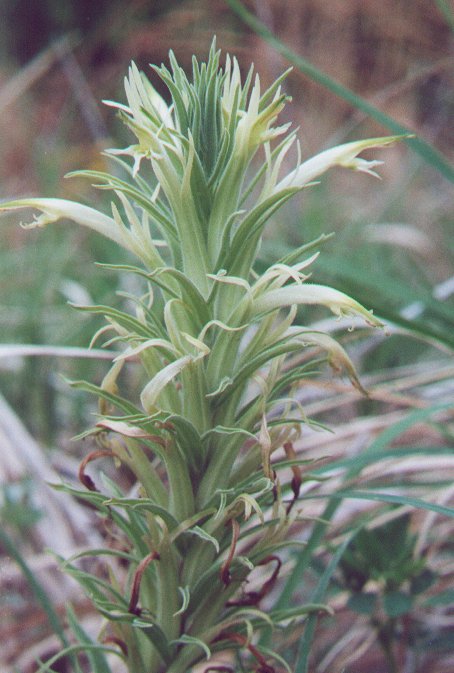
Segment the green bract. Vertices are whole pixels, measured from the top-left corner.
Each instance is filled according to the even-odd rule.
[[[117,554],[129,568],[126,578],[123,567],[110,566],[109,583],[79,570],[71,561],[63,565],[85,586],[98,610],[109,621],[105,636],[117,645],[128,670],[135,673],[183,673],[220,650],[232,648],[248,652],[261,671],[272,671],[279,655],[250,648],[250,638],[260,628],[306,614],[310,608],[261,612],[260,603],[275,584],[281,563],[276,553],[285,541],[294,510],[281,499],[289,494],[288,484],[280,484],[270,458],[282,446],[293,461],[293,443],[306,419],[293,394],[310,365],[288,370],[287,357],[307,347],[322,349],[334,367],[344,369],[354,384],[361,390],[353,365],[342,347],[328,335],[293,325],[297,305],[323,304],[336,315],[357,315],[376,327],[382,323],[353,299],[334,289],[307,282],[306,269],[316,256],[308,257],[309,244],[257,277],[254,267],[264,227],[276,210],[329,168],[337,165],[373,174],[377,162],[356,157],[362,150],[392,144],[394,137],[351,142],[326,151],[302,163],[283,178],[280,170],[296,136],[277,120],[287,100],[280,87],[285,74],[264,93],[252,69],[243,83],[237,61],[228,57],[222,69],[213,44],[207,64],[194,61],[191,81],[170,53],[171,72],[164,66],[154,69],[170,91],[171,102],[168,106],[133,63],[125,83],[127,104],[111,103],[137,139],[129,148],[109,152],[124,169],[124,178],[92,170],[72,173],[95,181],[98,187],[115,192],[109,215],[80,204],[60,199],[23,199],[2,204],[1,209],[34,208],[42,213],[30,226],[42,226],[61,219],[70,219],[109,237],[140,259],[141,267],[121,267],[146,279],[149,290],[139,301],[135,317],[108,307],[85,307],[104,315],[124,347],[101,387],[78,384],[99,394],[104,412],[93,432],[101,437],[103,449],[88,455],[81,467],[81,479],[87,490],[77,491],[114,522],[125,551]],[[136,498],[127,497],[111,484],[108,493],[102,495],[84,472],[85,464],[108,454],[131,469],[141,487]],[[131,357],[142,364],[145,382],[134,403],[121,397],[115,385],[121,367]],[[267,579],[255,592],[247,591],[244,584],[252,568],[263,565]],[[294,461],[292,491],[296,498],[302,477]],[[251,163],[261,149],[263,163],[251,173]]]

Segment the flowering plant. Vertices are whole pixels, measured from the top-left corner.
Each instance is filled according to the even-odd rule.
[[[94,550],[84,555],[109,555],[108,580],[81,570],[73,558],[62,565],[84,585],[98,611],[107,619],[100,644],[86,648],[93,653],[114,650],[133,673],[185,673],[220,650],[235,649],[248,653],[261,673],[286,665],[278,654],[256,644],[255,634],[265,627],[301,617],[321,606],[303,606],[286,610],[261,607],[276,584],[289,529],[299,514],[293,506],[304,476],[293,445],[307,419],[294,393],[312,365],[288,366],[289,356],[307,347],[322,350],[335,369],[344,369],[355,386],[362,390],[353,365],[343,348],[330,335],[294,324],[298,305],[324,305],[337,316],[358,315],[372,326],[381,326],[380,320],[353,299],[333,288],[308,282],[308,270],[320,240],[300,246],[259,275],[253,270],[265,224],[282,205],[334,165],[372,174],[379,163],[357,157],[365,149],[391,144],[396,137],[351,142],[320,153],[281,177],[284,160],[297,137],[288,124],[277,126],[277,119],[288,98],[280,89],[285,73],[262,94],[259,77],[250,70],[243,83],[237,61],[228,57],[223,68],[214,43],[206,64],[194,61],[191,81],[170,53],[171,68],[153,68],[168,88],[172,103],[168,105],[133,63],[125,83],[127,104],[109,103],[133,133],[136,141],[129,148],[107,152],[124,171],[125,179],[95,170],[72,173],[96,181],[96,187],[114,192],[110,214],[64,199],[30,198],[2,204],[1,209],[33,208],[42,212],[30,226],[37,227],[65,218],[89,227],[118,243],[139,260],[140,266],[126,265],[116,268],[141,277],[147,286],[143,296],[135,297],[135,316],[107,306],[85,307],[104,316],[115,337],[109,341],[123,345],[101,387],[84,386],[100,395],[100,417],[91,432],[99,446],[83,459],[79,473],[84,490],[66,486],[66,490],[91,502],[115,529],[121,545],[107,551]],[[107,478],[101,493],[84,470],[89,462],[105,455],[130,468],[138,483],[134,494],[125,494]],[[132,358],[143,368],[143,386],[135,401],[123,397],[117,386],[120,369]],[[245,590],[252,569],[263,566],[267,579],[254,591]],[[252,162],[259,150],[263,151],[262,165],[251,174]],[[290,467],[292,479],[287,485],[284,469]],[[284,449],[279,461],[273,457],[277,449]]]

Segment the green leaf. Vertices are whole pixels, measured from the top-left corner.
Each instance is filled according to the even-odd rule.
[[[309,603],[296,607],[277,610],[273,610],[270,612],[270,616],[273,622],[282,622],[300,617],[306,618],[310,613],[325,613],[330,615],[334,614],[331,608],[325,604],[321,603]]]
[[[105,548],[91,548],[77,553],[69,557],[65,562],[71,564],[72,562],[81,558],[89,557],[112,556],[117,558],[126,560],[130,562],[136,562],[136,558],[131,554],[120,550]],[[64,570],[64,564],[62,564],[62,570]]]
[[[440,592],[435,595],[428,598],[421,604],[425,607],[432,608],[430,607],[448,606],[454,604],[454,588],[449,588]]]
[[[171,267],[166,267],[147,274],[148,279],[158,282],[160,275],[167,276],[167,275],[176,280],[176,284],[179,290],[182,301],[187,305],[191,312],[192,316],[200,326],[200,328],[210,320],[210,314],[205,300],[194,283],[182,272]]]
[[[410,585],[410,591],[412,595],[418,595],[424,592],[432,586],[437,580],[437,575],[429,568],[424,568],[419,574],[411,578]]]
[[[171,640],[171,644],[176,644],[180,643],[190,645],[195,645],[201,648],[204,652],[207,660],[211,657],[211,651],[209,647],[203,641],[198,638],[185,634],[184,634],[177,639],[172,641]]]
[[[292,250],[278,260],[275,264],[291,265],[295,264],[300,261],[302,256],[310,252],[332,238],[334,236],[334,232],[329,234],[322,234],[317,238]]]
[[[412,609],[413,601],[411,596],[401,591],[392,591],[384,594],[383,599],[383,603],[386,614],[391,618],[399,617],[407,613]]]
[[[106,658],[104,650],[90,650],[90,649],[86,651],[86,655],[90,663],[91,669],[97,673],[111,673],[111,669]],[[70,627],[80,643],[87,645],[93,645],[94,643],[83,628],[76,615],[73,609],[68,605],[66,609],[67,616]]]
[[[127,611],[128,605],[126,600],[107,580],[103,580],[90,573],[84,571],[68,563],[63,562],[64,571],[76,579],[88,594],[95,605],[103,605],[106,601],[106,595],[110,595],[116,599],[117,603],[115,603],[116,607],[121,610]]]
[[[372,592],[356,593],[351,595],[347,603],[347,607],[351,610],[360,614],[371,615],[373,614],[375,607],[377,603],[377,594]]]
[[[177,612],[175,612],[173,616],[178,616],[176,615],[182,614],[186,611],[189,605],[190,601],[190,591],[188,586],[184,587],[178,587],[178,590],[182,597],[182,604],[180,608]]]
[[[8,536],[4,528],[0,527],[0,541],[1,545],[12,559],[17,563],[20,568],[32,591],[43,610],[53,631],[59,638],[63,646],[67,646],[68,642],[61,624],[60,619],[46,591],[38,581],[14,543],[12,539]]]
[[[132,316],[118,309],[103,305],[93,305],[87,306],[74,304],[70,304],[80,311],[101,315],[110,320],[118,324],[126,330],[130,335],[135,335],[149,339],[151,338],[160,336],[156,331],[152,329],[149,323],[145,324]]]
[[[249,258],[251,253],[255,253],[256,241],[260,235],[267,221],[273,214],[278,209],[295,194],[301,191],[297,188],[286,188],[268,198],[257,206],[249,213],[246,216],[237,228],[234,234],[230,249],[222,251],[221,255],[217,262],[216,267],[227,269],[230,275],[236,275],[244,277],[248,276],[249,269],[254,260]]]
[[[175,226],[171,218],[170,214],[165,212],[160,203],[159,205],[152,201],[148,195],[143,193],[132,185],[110,174],[98,171],[80,170],[69,173],[64,177],[81,177],[91,179],[99,180],[105,184],[95,185],[95,186],[102,189],[118,190],[129,196],[151,216],[161,227],[166,232],[173,238],[177,237]]]
[[[73,654],[93,652],[101,652],[105,654],[114,654],[124,661],[124,654],[118,649],[102,645],[85,643],[85,644],[68,646],[39,666],[36,673],[55,673],[55,671],[51,668],[56,662],[65,657]]]
[[[219,554],[220,549],[218,540],[212,536],[199,526],[194,526],[194,527],[186,530],[185,533],[195,535],[201,539],[209,542],[214,546],[217,553]]]
[[[168,510],[158,505],[152,500],[148,498],[127,498],[123,497],[119,498],[113,498],[105,499],[105,495],[103,498],[103,504],[107,506],[113,506],[118,508],[122,508],[126,510],[131,509],[138,512],[144,511],[148,511],[162,518],[170,531],[174,530],[178,525],[177,521]]]
[[[454,11],[447,0],[434,0],[438,8],[443,15],[446,21],[454,33]]]
[[[197,430],[191,422],[183,416],[175,414],[170,414],[166,416],[165,422],[170,423],[173,427],[172,433],[174,433],[177,445],[184,459],[191,468],[195,475],[198,473],[204,460],[204,454],[202,438]]]
[[[392,503],[407,506],[411,506],[416,508],[435,512],[438,514],[450,517],[454,517],[454,508],[440,505],[428,502],[421,499],[403,495],[396,495],[385,493],[378,493],[370,491],[350,490],[345,490],[329,496],[336,499],[350,498]]]
[[[169,664],[172,656],[171,651],[170,644],[165,634],[158,624],[147,622],[139,618],[134,618],[132,621],[132,626],[141,630],[141,631],[149,640],[154,646],[165,664]]]
[[[67,383],[72,387],[95,395],[100,398],[105,400],[130,415],[141,414],[141,410],[126,399],[120,396],[114,394],[96,385],[82,380],[76,381],[71,381],[66,379]]]
[[[309,662],[309,656],[313,639],[315,632],[317,617],[312,614],[308,618],[307,623],[298,650],[297,659],[293,673],[307,673]],[[319,603],[323,598],[325,594],[332,576],[352,537],[347,537],[344,541],[338,548],[324,571],[312,596],[312,603]]]

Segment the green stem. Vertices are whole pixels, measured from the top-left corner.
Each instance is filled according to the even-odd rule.
[[[156,473],[151,463],[149,458],[141,447],[134,440],[126,440],[128,451],[128,455],[126,461],[130,468],[134,473],[144,489],[147,497],[153,500],[160,506],[166,507],[168,502],[168,494],[161,480]]]
[[[195,539],[184,557],[184,562],[181,574],[181,585],[192,588],[196,583],[198,579],[212,564],[215,558],[215,550],[214,545],[205,540]]]
[[[203,509],[213,498],[217,490],[226,488],[228,486],[233,465],[236,459],[239,448],[244,441],[243,437],[233,436],[225,443],[220,441],[216,443],[215,448],[205,473],[201,481],[197,492],[196,503],[198,507]]]
[[[156,564],[156,568],[158,576],[158,592],[157,623],[166,635],[168,640],[172,640],[179,637],[180,629],[181,617],[175,614],[179,608],[179,599],[178,588],[179,584],[176,564],[175,553],[167,540],[164,540],[159,547],[160,560]]]
[[[210,428],[210,421],[209,404],[206,397],[207,389],[205,378],[205,373],[203,360],[199,360],[189,365],[187,369],[182,372],[182,387],[184,391],[183,402],[183,416],[190,421],[200,434],[201,434]]]
[[[175,443],[173,443],[167,447],[167,452],[165,457],[165,461],[169,482],[169,491],[170,495],[169,510],[176,519],[180,522],[192,516],[195,512],[195,508],[193,490],[187,465],[184,462]]]

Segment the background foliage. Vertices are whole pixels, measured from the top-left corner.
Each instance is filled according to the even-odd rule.
[[[335,434],[308,436],[303,447],[306,457],[329,455],[359,476],[355,485],[447,505],[452,495],[452,415],[434,415],[434,405],[450,403],[453,390],[453,194],[448,172],[453,160],[453,26],[451,6],[441,0],[358,1],[274,0],[244,3],[288,51],[258,36],[233,10],[238,3],[219,0],[100,2],[32,2],[4,0],[0,73],[0,198],[40,194],[92,201],[104,197],[78,180],[63,181],[65,172],[82,167],[104,169],[98,150],[126,141],[123,130],[101,99],[121,99],[121,81],[132,58],[146,71],[148,63],[161,63],[171,47],[182,65],[189,66],[192,53],[205,57],[214,32],[222,49],[236,54],[245,70],[253,60],[265,85],[287,67],[289,56],[296,66],[286,85],[294,103],[285,111],[298,127],[304,157],[348,139],[388,133],[385,126],[364,113],[363,99],[399,124],[414,131],[435,153],[433,162],[403,145],[386,152],[381,184],[340,172],[330,175],[280,218],[266,236],[263,259],[327,232],[337,233],[325,246],[313,278],[352,294],[391,324],[389,337],[361,339],[357,333],[345,337],[372,394],[367,402],[324,372],[301,391],[307,414],[337,430]],[[65,385],[57,374],[100,381],[108,366],[103,361],[61,357],[56,349],[50,357],[19,357],[11,348],[0,351],[0,386],[9,406],[2,412],[0,473],[4,483],[0,509],[8,538],[0,541],[2,555],[14,549],[30,571],[27,584],[11,560],[2,576],[4,666],[33,671],[32,659],[58,650],[46,620],[52,612],[39,590],[44,588],[56,615],[71,596],[87,631],[95,618],[69,582],[52,580],[54,569],[41,550],[53,544],[58,524],[60,552],[72,553],[89,542],[89,514],[83,506],[63,506],[40,495],[44,479],[58,480],[52,469],[71,478],[83,449],[68,438],[85,427],[92,410],[84,396]],[[398,534],[403,538],[417,530],[417,540],[404,545],[417,565],[408,564],[408,576],[395,581],[360,554],[365,537],[356,539],[327,592],[337,617],[320,620],[312,664],[316,671],[369,670],[449,671],[452,666],[451,611],[452,549],[448,540],[453,527],[440,513],[420,510],[407,521],[377,502],[374,508],[358,498],[330,502],[335,524],[325,530],[335,549],[339,534],[363,522],[383,535],[388,520],[402,522]],[[2,343],[86,347],[97,325],[93,318],[69,308],[67,301],[123,304],[118,276],[94,269],[93,262],[120,262],[117,250],[95,236],[68,227],[24,234],[11,216],[4,217],[0,233],[0,300]],[[282,598],[308,600],[328,566],[327,549],[316,539],[320,526],[302,531],[316,560],[309,569],[308,554],[302,556]],[[322,73],[358,96],[349,102],[332,91]],[[297,652],[301,633],[282,633],[286,647]],[[14,408],[39,445],[17,424]],[[306,512],[309,517],[322,514],[311,502]],[[308,622],[303,637],[308,638],[316,623]],[[129,373],[128,385],[134,387],[134,372]],[[313,323],[325,318],[314,311]],[[315,67],[311,72],[298,58]]]

